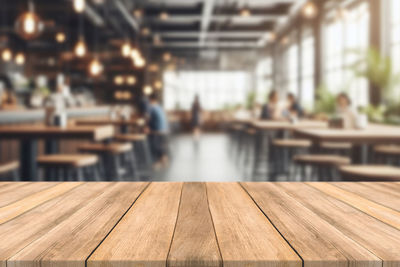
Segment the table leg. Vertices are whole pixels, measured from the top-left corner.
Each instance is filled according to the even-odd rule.
[[[351,153],[352,159],[352,163],[355,164],[367,164],[368,162],[368,145],[362,144],[360,145],[353,145]]]
[[[58,140],[55,139],[45,140],[45,154],[55,154],[59,152],[59,144]]]
[[[120,127],[120,133],[123,134],[128,134],[129,132],[129,126],[124,124],[123,123]]]
[[[21,180],[24,181],[33,181],[37,180],[37,167],[36,158],[38,151],[38,141],[36,140],[24,140],[20,142],[20,170]]]

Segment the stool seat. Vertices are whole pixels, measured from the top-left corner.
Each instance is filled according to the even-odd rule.
[[[306,148],[311,147],[312,143],[310,140],[296,139],[277,139],[273,141],[273,145],[281,147],[296,148]]]
[[[396,145],[378,145],[380,146],[375,146],[374,149],[375,152],[380,154],[384,154],[394,156],[400,156],[400,146]]]
[[[98,143],[95,143],[91,144],[86,144],[79,146],[78,150],[82,152],[97,153],[104,153],[119,154],[127,152],[132,150],[132,146],[133,147],[131,143],[116,143],[106,144]]]
[[[96,155],[78,154],[55,154],[53,155],[49,155],[39,156],[37,160],[37,161],[39,165],[52,166],[57,166],[74,167],[78,168],[79,167],[84,167],[94,165],[98,162],[98,158]]]
[[[19,162],[17,161],[13,161],[11,162],[0,164],[0,174],[6,174],[10,172],[14,171],[19,168]]]
[[[116,135],[115,139],[118,141],[127,142],[131,142],[142,141],[146,140],[147,136],[148,135],[142,134],[124,134],[122,135]]]
[[[350,150],[352,148],[352,144],[351,143],[335,142],[323,142],[320,144],[320,148],[324,149],[341,150]]]
[[[339,168],[339,170],[346,180],[355,180],[376,181],[400,181],[400,168],[396,167],[389,166],[383,165],[351,165],[347,166],[343,166]]]
[[[305,155],[298,155],[294,156],[293,160],[298,163],[316,165],[331,165],[329,166],[345,165],[350,164],[351,160],[347,157],[335,155],[321,155],[315,154],[309,155],[311,154],[307,154]]]

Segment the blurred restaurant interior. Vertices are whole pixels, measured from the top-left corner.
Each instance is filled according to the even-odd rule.
[[[400,181],[400,0],[36,0],[0,0],[0,177],[2,181],[304,181]]]

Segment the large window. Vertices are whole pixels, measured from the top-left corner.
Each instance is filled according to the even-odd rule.
[[[398,0],[390,0],[391,17],[390,19],[391,23],[390,40],[391,38],[390,47],[390,51],[393,64],[393,69],[395,74],[400,73],[400,11],[399,13],[400,7],[400,1]],[[397,87],[393,92],[395,97],[400,97],[400,87]]]
[[[256,98],[258,102],[263,103],[267,100],[266,99],[268,92],[272,89],[273,85],[272,77],[273,73],[272,65],[272,61],[271,57],[267,57],[262,59],[261,59],[258,63],[256,67]]]
[[[353,73],[351,67],[358,59],[358,55],[367,50],[369,43],[369,10],[367,2],[363,2],[357,6],[350,9],[343,16],[343,11],[334,16],[325,26],[324,37],[324,52],[325,50],[324,61],[325,83],[331,92],[336,93],[347,90],[356,106],[367,106],[369,99],[368,82],[362,78],[356,78]]]
[[[173,72],[164,72],[164,105],[167,110],[173,110],[177,109],[186,110],[190,110],[195,95],[199,95],[202,107],[207,110],[220,110],[227,106],[239,104],[245,104],[246,97],[250,89],[250,78],[248,72],[234,71],[185,71]]]
[[[314,104],[315,93],[314,82],[315,68],[314,70],[315,62],[315,40],[311,30],[309,29],[303,31],[301,45],[302,52],[302,56],[301,81],[301,90],[300,99],[301,103],[304,107],[311,110]]]
[[[299,70],[298,72],[299,64],[298,56],[299,54],[298,47],[297,43],[293,43],[289,48],[287,52],[286,61],[287,59],[288,73],[287,71],[288,78],[287,91],[292,93],[296,95],[296,97],[299,93]]]

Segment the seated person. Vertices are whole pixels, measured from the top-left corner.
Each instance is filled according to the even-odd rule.
[[[273,90],[274,91],[271,91],[268,97],[268,103],[264,104],[261,111],[261,115],[260,119],[263,120],[281,120],[282,118],[282,111],[280,107],[279,106],[279,99],[277,91]]]
[[[341,93],[337,96],[336,101],[336,110],[337,116],[341,118],[343,121],[343,128],[348,129],[352,129],[356,128],[357,120],[357,114],[355,110],[351,107],[352,104],[350,99],[346,93]]]
[[[167,145],[167,137],[169,130],[166,114],[160,104],[158,100],[158,95],[154,94],[149,97],[150,104],[149,109],[148,130],[150,147],[155,165],[154,167],[157,169],[168,164]]]
[[[287,115],[291,118],[302,118],[304,115],[303,109],[302,108],[298,102],[298,101],[293,93],[288,93],[287,96],[287,110],[289,114]]]

